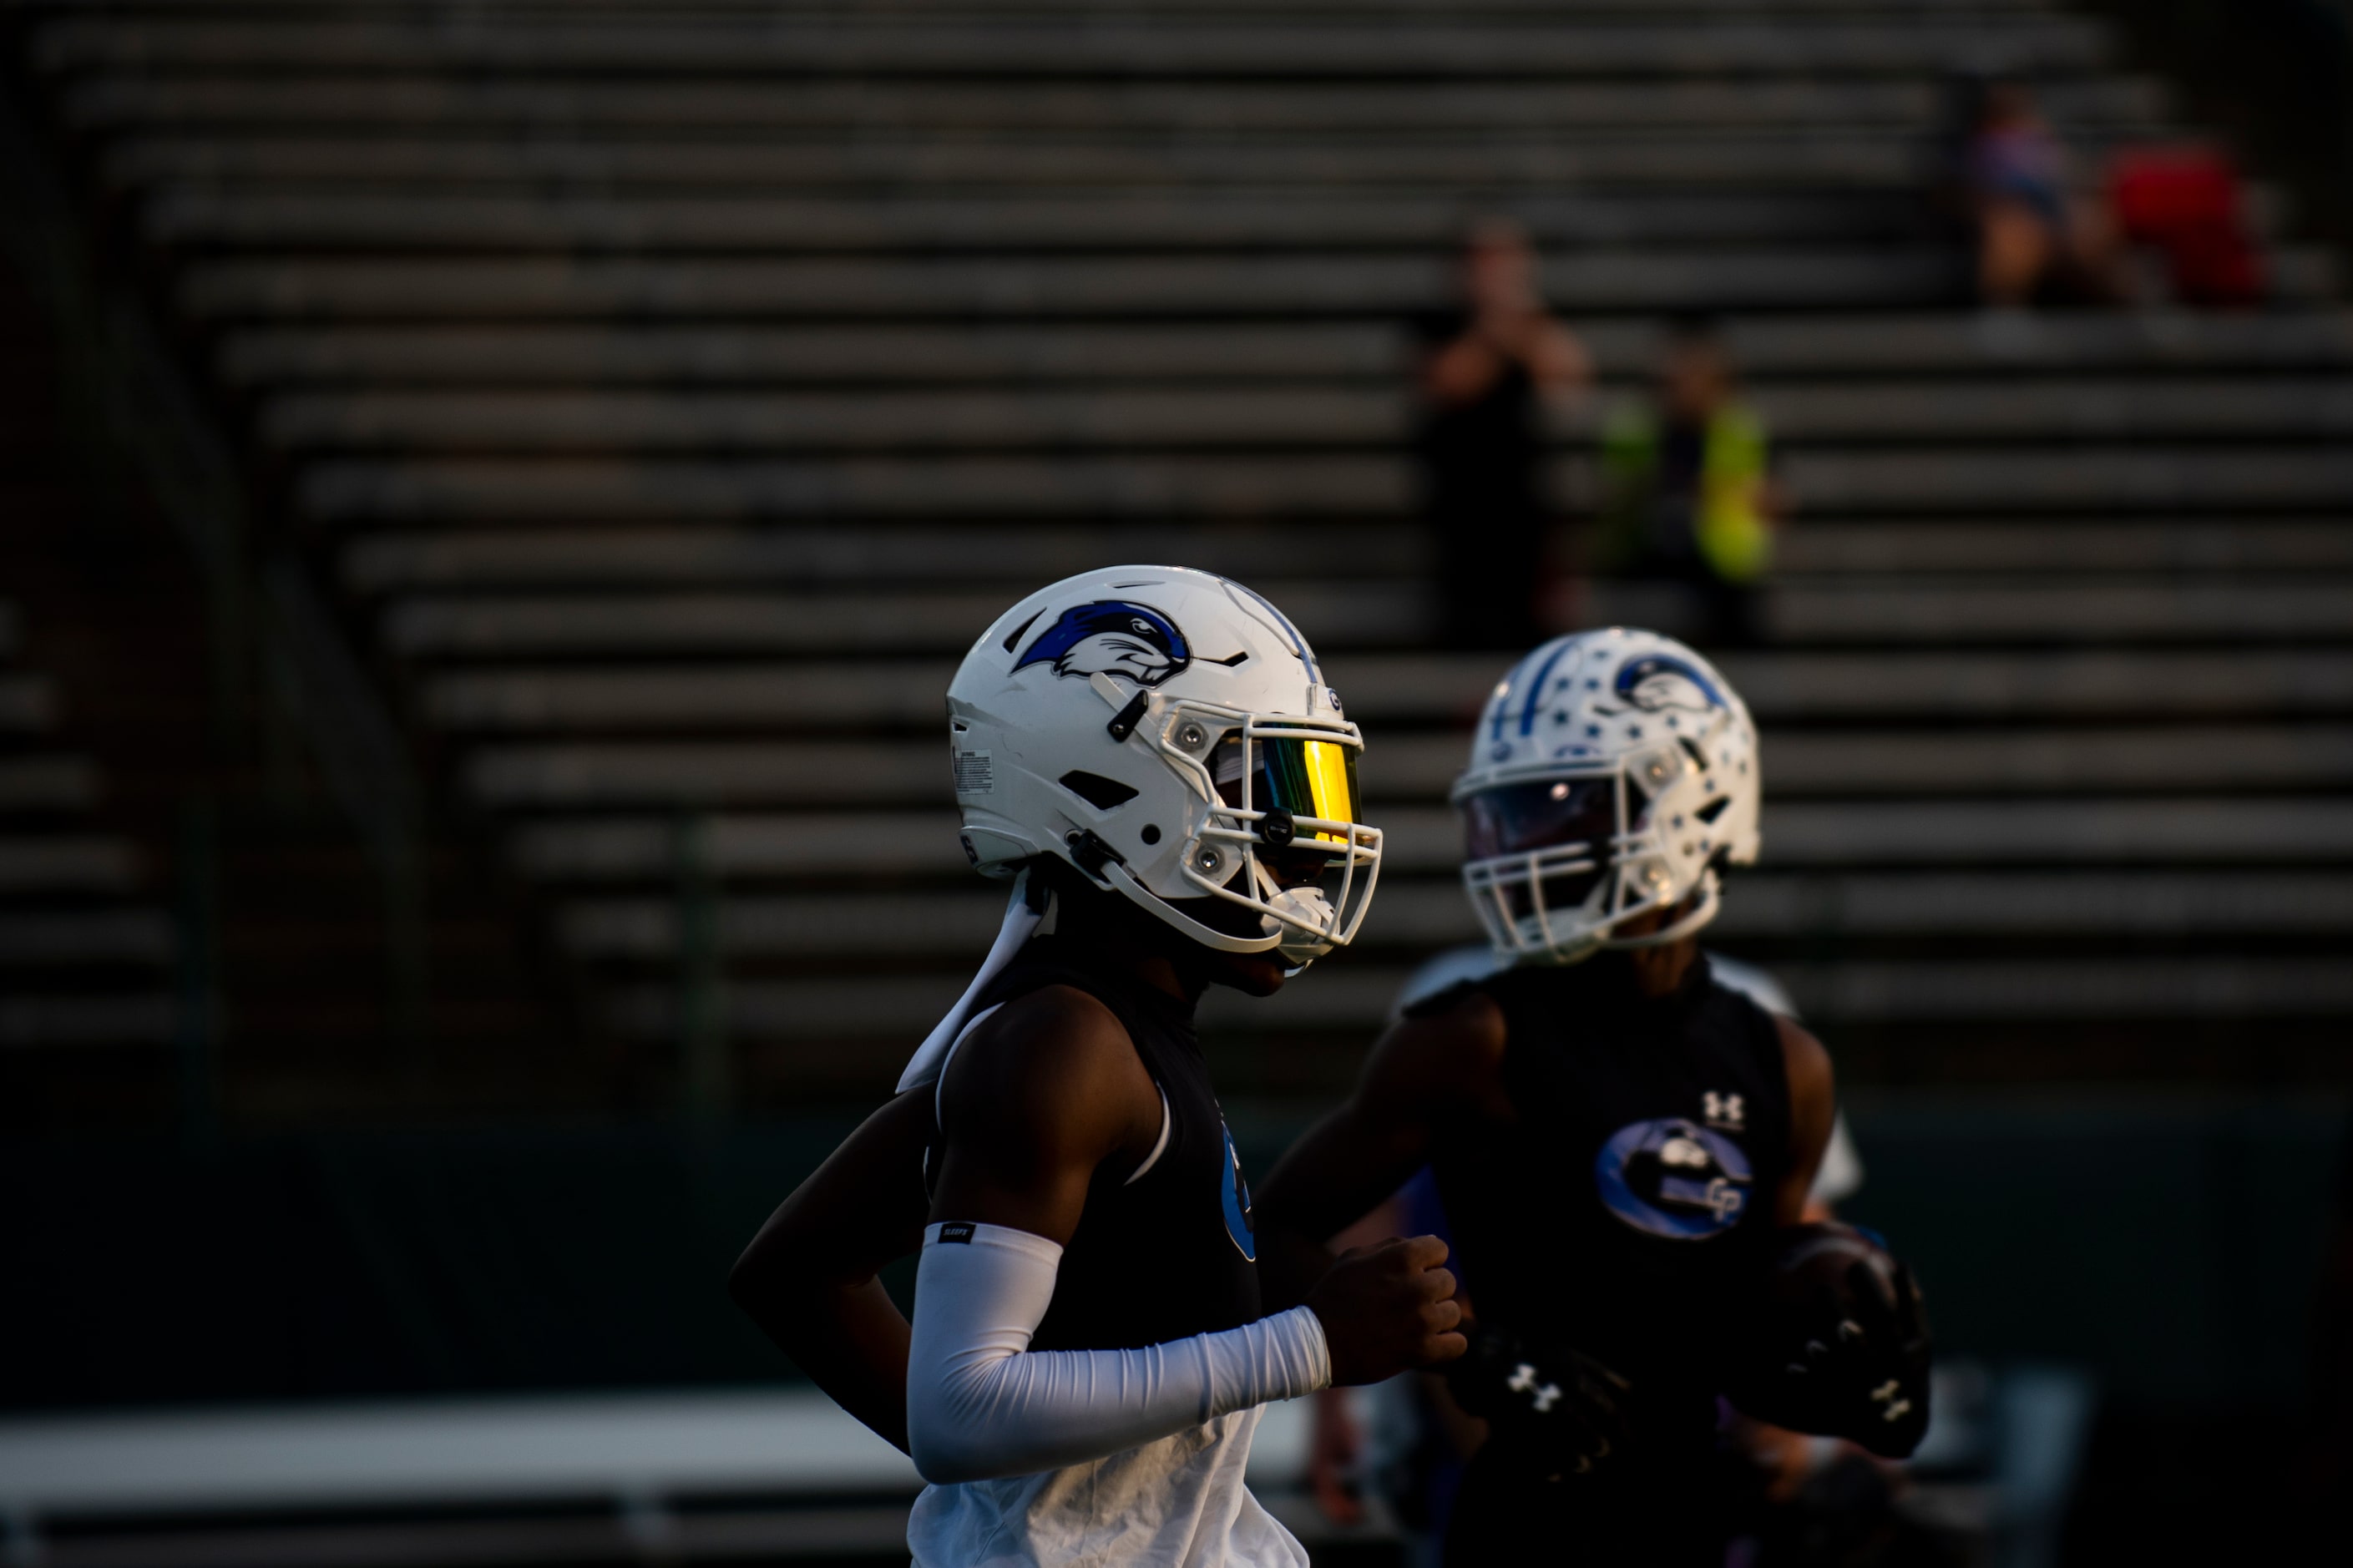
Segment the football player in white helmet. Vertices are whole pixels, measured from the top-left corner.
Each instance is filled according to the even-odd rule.
[[[1193,1005],[1211,984],[1263,996],[1357,931],[1379,868],[1381,836],[1359,820],[1356,763],[1363,743],[1303,636],[1271,603],[1237,583],[1188,569],[1137,565],[1083,574],[1025,598],[976,642],[947,691],[950,761],[965,853],[980,872],[1014,882],[1000,937],[969,989],[913,1057],[894,1098],[770,1218],[731,1281],[738,1301],[844,1407],[910,1453],[930,1484],[912,1511],[909,1544],[923,1568],[983,1563],[1304,1564],[1304,1552],[1243,1487],[1249,1444],[1263,1403],[1441,1361],[1463,1350],[1442,1242],[1400,1239],[1341,1260],[1288,1313],[1261,1314],[1249,1191],[1193,1031]],[[921,1249],[912,1326],[875,1282],[883,1263]]]
[[[1479,1565],[1558,1557],[1668,1567],[1723,1563],[1734,1496],[1717,1464],[1718,1396],[1778,1425],[1848,1436],[1882,1454],[1908,1454],[1926,1423],[1926,1334],[1909,1275],[1852,1233],[1825,1238],[1802,1223],[1836,1112],[1831,1061],[1810,1032],[1715,978],[1696,936],[1720,908],[1722,876],[1759,853],[1757,736],[1743,702],[1717,669],[1685,646],[1650,632],[1610,627],[1549,641],[1518,662],[1489,696],[1452,796],[1463,821],[1465,887],[1500,962],[1410,1005],[1376,1048],[1353,1097],[1284,1157],[1261,1194],[1261,1223],[1277,1272],[1321,1267],[1322,1243],[1429,1165],[1451,1227],[1470,1303],[1469,1352],[1448,1370],[1455,1400],[1491,1428],[1455,1498],[1444,1560]],[[1791,1290],[1819,1293],[1791,1311]]]

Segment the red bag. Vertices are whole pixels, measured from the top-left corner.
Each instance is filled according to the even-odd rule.
[[[2187,303],[2213,306],[2247,305],[2261,300],[2266,288],[2263,260],[2246,225],[2244,193],[2235,170],[2222,154],[2203,147],[2144,148],[2117,153],[2110,167],[2109,199],[2114,219],[2128,242],[2161,250],[2168,258],[2177,296]]]

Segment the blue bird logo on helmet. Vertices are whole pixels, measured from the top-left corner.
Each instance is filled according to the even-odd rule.
[[[1614,693],[1633,707],[1651,713],[1674,710],[1702,713],[1728,706],[1710,678],[1688,662],[1669,656],[1655,655],[1626,660],[1611,681]]]
[[[1156,610],[1123,600],[1095,601],[1066,610],[1029,645],[1013,666],[1015,672],[1036,664],[1050,662],[1057,676],[1082,678],[1101,673],[1123,676],[1145,687],[1155,687],[1182,671],[1192,659],[1187,638],[1172,621]]]

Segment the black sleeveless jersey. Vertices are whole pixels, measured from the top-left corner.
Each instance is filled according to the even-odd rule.
[[[1089,1192],[1079,1226],[1063,1251],[1051,1303],[1032,1341],[1033,1350],[1134,1348],[1237,1327],[1261,1316],[1249,1193],[1198,1042],[1190,1004],[1094,963],[1050,935],[1033,939],[976,999],[975,1013],[1050,984],[1066,984],[1097,998],[1120,1020],[1143,1063],[1167,1100],[1166,1142],[1139,1178],[1101,1171]],[[935,1146],[928,1167],[939,1166]]]
[[[1683,987],[1666,998],[1644,998],[1608,955],[1580,965],[1513,968],[1475,984],[1501,1007],[1508,1026],[1502,1079],[1514,1116],[1507,1123],[1479,1118],[1440,1127],[1431,1161],[1475,1312],[1535,1343],[1559,1344],[1595,1356],[1631,1380],[1634,1435],[1701,1445],[1712,1440],[1730,1315],[1763,1269],[1775,1194],[1790,1163],[1788,1099],[1782,1048],[1773,1017],[1743,995],[1713,982],[1701,959]],[[1459,990],[1413,1010],[1442,1009]]]

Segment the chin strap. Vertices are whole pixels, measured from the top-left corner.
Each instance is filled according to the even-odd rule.
[[[1720,884],[1715,871],[1711,868],[1704,872],[1699,889],[1702,897],[1694,909],[1681,919],[1654,931],[1632,937],[1605,936],[1597,944],[1600,949],[1625,950],[1667,945],[1696,932],[1715,918],[1720,904]]]
[[[896,1092],[902,1093],[937,1079],[949,1050],[970,1018],[978,996],[1036,932],[1047,911],[1047,907],[1032,908],[1029,896],[1031,871],[1026,868],[1018,874],[997,937],[974,979],[958,1000],[916,1049],[898,1082]]]
[[[1227,952],[1253,953],[1269,952],[1278,945],[1280,936],[1242,937],[1218,931],[1181,910],[1144,886],[1120,862],[1111,860],[1099,868],[1098,877],[1118,888],[1130,900],[1202,946]]]

